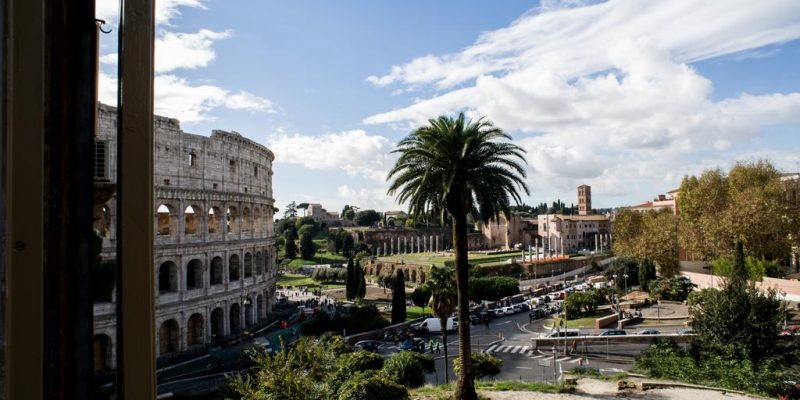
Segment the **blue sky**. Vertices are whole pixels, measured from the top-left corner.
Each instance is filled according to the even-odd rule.
[[[212,129],[235,130],[273,149],[276,154],[274,192],[279,208],[291,201],[320,202],[331,211],[339,211],[345,203],[382,210],[401,208],[385,195],[385,173],[394,159],[389,153],[394,143],[428,118],[463,110],[472,116],[486,116],[513,135],[515,141],[528,151],[530,203],[555,200],[575,201],[575,187],[585,182],[593,187],[595,206],[610,207],[638,203],[676,187],[683,175],[744,160],[768,157],[781,168],[798,170],[800,135],[800,5],[795,1],[746,2],[640,1],[583,2],[579,1],[422,1],[382,2],[368,1],[160,0],[158,4],[156,103],[157,113],[181,119],[184,131],[208,135]],[[113,103],[116,43],[112,34],[103,37],[100,100]],[[116,25],[116,1],[98,0],[98,15]]]

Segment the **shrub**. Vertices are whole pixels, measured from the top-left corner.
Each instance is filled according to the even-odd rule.
[[[320,313],[313,319],[305,323],[301,327],[303,335],[318,335],[327,332],[341,333],[345,329],[349,335],[381,328],[388,326],[390,324],[388,320],[382,316],[375,305],[369,305],[351,307],[349,316],[343,316],[337,313],[332,318],[326,313]]]
[[[429,355],[420,354],[412,352],[401,352],[395,354],[386,361],[383,368],[383,372],[385,375],[399,384],[412,388],[424,385],[425,372],[430,373],[435,371],[434,359]]]
[[[519,294],[519,282],[517,279],[508,277],[487,277],[483,278],[474,278],[469,280],[469,299],[478,302],[485,300],[495,301],[508,296]]]
[[[338,397],[339,400],[405,400],[410,397],[406,388],[380,374],[371,371],[369,372],[360,372],[341,386]]]
[[[477,352],[473,352],[471,356],[474,378],[477,379],[484,377],[496,375],[500,373],[503,362],[500,358],[485,353]],[[456,374],[460,374],[460,370],[459,357],[452,360],[453,364],[453,370]]]
[[[338,393],[342,385],[359,373],[367,371],[374,371],[379,370],[383,367],[384,361],[382,356],[375,353],[364,351],[357,351],[352,353],[344,354],[337,363],[337,368],[330,381],[329,385],[333,393]]]

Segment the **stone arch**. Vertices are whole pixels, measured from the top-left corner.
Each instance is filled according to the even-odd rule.
[[[110,237],[111,213],[111,208],[107,205],[103,205],[100,210],[100,215],[96,216],[96,219],[94,223],[94,227],[99,233],[101,237],[106,238]]]
[[[426,273],[423,271],[421,271],[420,274],[420,283],[424,284],[425,282],[426,284]]]
[[[226,210],[227,232],[230,233],[237,233],[239,229],[239,217],[237,208],[234,206],[229,206]]]
[[[211,262],[210,275],[210,285],[218,285],[223,283],[224,270],[223,261],[221,257],[218,256],[213,258]]]
[[[112,342],[110,337],[105,334],[96,334],[94,337],[94,371],[99,372],[110,371],[112,368]]]
[[[231,304],[229,315],[230,332],[233,336],[233,334],[237,334],[242,330],[241,321],[241,311],[240,307],[238,303]]]
[[[226,335],[224,333],[225,327],[225,320],[224,309],[217,307],[212,311],[211,316],[211,332],[212,336],[220,338]]]
[[[254,324],[253,317],[253,312],[254,306],[252,298],[249,296],[245,298],[244,303],[245,327],[248,327]]]
[[[198,259],[191,259],[187,265],[186,274],[186,283],[187,289],[195,289],[204,287],[203,276],[204,274],[202,261]]]
[[[169,319],[161,324],[159,331],[159,354],[161,355],[180,351],[180,336],[179,334],[180,330],[178,322],[174,319]]]
[[[199,232],[201,208],[193,205],[188,205],[184,210],[184,235],[194,235]]]
[[[253,209],[253,230],[256,232],[261,232],[262,230],[261,211],[260,207],[256,206]]]
[[[261,251],[257,251],[255,257],[256,271],[256,275],[259,276],[263,274],[264,272],[264,257]]]
[[[187,337],[187,346],[192,346],[202,344],[204,343],[204,320],[202,315],[198,313],[193,313],[190,317],[187,322],[187,327],[186,331]]]
[[[252,277],[253,273],[253,258],[251,253],[250,252],[246,252],[244,256],[244,278],[248,278]]]
[[[416,269],[412,269],[410,277],[411,281],[416,283],[417,281],[417,271]]]
[[[158,287],[160,293],[174,292],[178,292],[178,269],[176,264],[171,261],[165,261],[160,265],[158,275]]]
[[[232,254],[229,259],[229,282],[238,281],[240,278],[240,262],[238,254]]]
[[[219,229],[221,214],[221,210],[217,207],[210,207],[208,211],[207,221],[208,229],[208,234],[215,234],[220,232]]]
[[[243,207],[242,212],[242,231],[245,232],[251,232],[252,230],[253,223],[252,222],[251,216],[251,212],[249,207]]]
[[[256,299],[256,306],[257,320],[261,320],[265,318],[266,317],[265,312],[264,296],[260,294],[259,294]]]
[[[156,213],[156,218],[157,236],[169,236],[177,231],[177,217],[175,207],[169,204],[162,203],[158,207]]]

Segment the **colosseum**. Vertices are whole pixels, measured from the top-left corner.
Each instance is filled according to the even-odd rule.
[[[274,156],[270,150],[234,132],[214,130],[209,137],[182,132],[178,120],[157,116],[154,120],[155,130],[154,200],[155,258],[152,271],[156,281],[156,332],[159,363],[204,353],[211,344],[223,342],[264,325],[268,320],[275,298],[276,254],[273,226],[272,164]],[[113,188],[116,171],[116,108],[99,105],[95,158],[95,181],[105,181]],[[112,302],[95,304],[95,368],[98,372],[112,369],[115,364],[115,308]],[[103,238],[102,258],[111,260],[115,255],[115,196],[110,192],[110,199],[98,206],[95,226]]]

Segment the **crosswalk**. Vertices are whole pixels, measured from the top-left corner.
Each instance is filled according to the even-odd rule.
[[[494,344],[486,349],[485,352],[490,354],[493,353],[498,353],[517,354],[529,356],[533,359],[552,359],[552,355],[542,354],[537,352],[529,346],[515,345],[508,345]],[[556,362],[563,363],[578,363],[581,359],[580,357],[564,356],[556,357]]]

